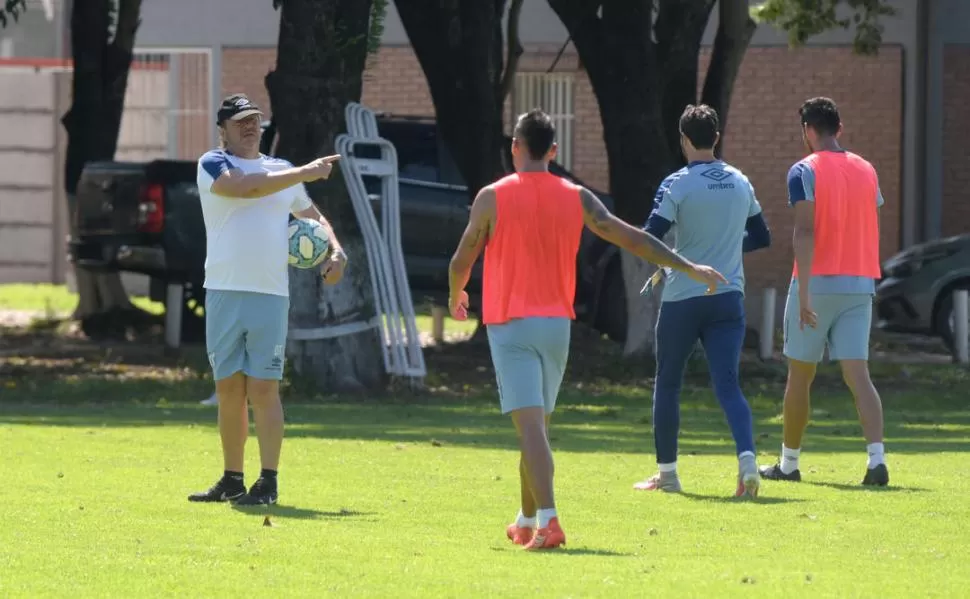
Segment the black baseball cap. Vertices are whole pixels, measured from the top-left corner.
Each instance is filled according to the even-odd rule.
[[[230,95],[224,99],[217,113],[217,124],[221,124],[226,120],[239,120],[254,114],[263,115],[262,111],[244,94],[239,93]]]

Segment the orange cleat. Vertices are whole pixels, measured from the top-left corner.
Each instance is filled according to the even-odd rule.
[[[516,523],[513,523],[507,526],[507,536],[515,545],[526,545],[532,540],[534,533],[534,529],[527,526],[521,527],[516,525]]]
[[[566,544],[566,538],[564,533],[559,524],[558,519],[554,517],[549,522],[547,527],[538,529],[529,543],[524,546],[524,550],[531,550],[552,549],[557,548]]]

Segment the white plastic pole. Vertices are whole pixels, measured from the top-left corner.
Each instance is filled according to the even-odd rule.
[[[435,343],[442,343],[444,340],[444,334],[445,318],[447,311],[446,307],[434,305],[431,310],[432,320],[432,337]]]
[[[172,348],[176,348],[180,347],[182,316],[184,297],[184,289],[182,283],[170,283],[167,287],[165,325],[165,341],[168,346]]]
[[[759,346],[759,357],[764,360],[770,359],[773,355],[774,347],[775,314],[776,312],[776,288],[766,288],[763,293]]]
[[[959,289],[954,291],[953,299],[954,335],[954,341],[956,357],[958,363],[964,365],[970,364],[970,355],[968,355],[968,344],[970,344],[970,340],[968,340],[968,309],[968,290],[964,289]]]
[[[366,255],[358,259],[366,259],[371,278],[377,316],[371,320],[319,328],[290,330],[290,336],[294,341],[337,337],[376,327],[380,333],[382,354],[386,373],[410,377],[413,383],[427,375],[401,247],[400,214],[396,151],[391,143],[379,137],[374,111],[353,102],[345,109],[348,134],[339,135],[335,141],[336,150],[344,157],[339,163],[363,237]],[[358,159],[353,155],[356,144],[376,145],[381,148],[381,159]],[[376,197],[368,194],[362,178],[364,174],[379,177],[382,182],[382,193]],[[380,202],[382,217],[378,224],[371,202]]]

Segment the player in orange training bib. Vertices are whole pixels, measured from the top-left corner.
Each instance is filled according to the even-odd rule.
[[[566,539],[558,520],[553,493],[553,459],[546,432],[567,363],[576,281],[576,259],[584,224],[601,237],[649,261],[681,271],[713,290],[726,280],[710,267],[696,265],[681,257],[651,235],[618,219],[589,191],[549,172],[548,163],[556,157],[555,130],[549,116],[536,109],[519,117],[513,134],[512,153],[516,172],[481,190],[472,205],[469,222],[451,263],[449,308],[454,319],[467,318],[468,297],[465,291],[472,267],[485,248],[482,323],[486,326],[503,414],[511,414],[520,442],[521,509],[515,521],[506,528],[509,539],[527,549],[550,549],[565,544]]]

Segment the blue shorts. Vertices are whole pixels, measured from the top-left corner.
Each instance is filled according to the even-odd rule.
[[[571,328],[571,320],[567,318],[553,318],[536,317],[511,320],[507,323],[487,325],[487,334],[499,392],[502,414],[529,407],[543,407],[546,414],[551,414],[554,409],[568,359]]]
[[[240,371],[252,378],[271,380],[282,380],[288,324],[289,297],[253,292],[218,290],[207,290],[205,303],[207,352],[216,382]]]
[[[786,302],[784,326],[784,355],[790,359],[812,363],[822,362],[826,346],[829,351],[829,359],[838,361],[845,360],[868,360],[873,298],[868,294],[812,294],[812,307],[817,316],[816,328],[808,327],[800,328],[799,320],[800,308],[797,291],[791,287]]]

